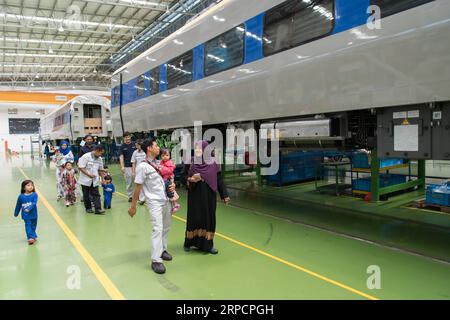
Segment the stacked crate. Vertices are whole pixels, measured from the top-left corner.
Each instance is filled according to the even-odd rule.
[[[323,151],[295,151],[293,152],[286,152],[280,153],[279,164],[279,169],[276,175],[266,176],[267,183],[281,186],[292,183],[313,179],[315,178],[316,171],[323,159]]]
[[[379,175],[379,187],[382,188],[404,183],[406,182],[406,176],[397,174],[384,173]],[[361,152],[353,153],[352,160],[353,167],[355,170],[360,169],[370,169],[369,154]],[[371,192],[371,176],[367,177],[359,178],[352,180],[352,189],[355,191]],[[397,166],[405,164],[403,159],[379,159],[379,168],[383,169]]]
[[[380,188],[388,187],[394,185],[400,184],[406,182],[406,176],[397,174],[380,174],[379,180],[380,178],[379,184]],[[354,190],[370,192],[371,190],[371,177],[363,177],[365,178],[354,179],[352,182],[352,189]]]

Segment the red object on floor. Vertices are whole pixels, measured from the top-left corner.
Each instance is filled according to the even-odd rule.
[[[364,197],[364,201],[369,202],[371,201],[372,197],[371,193],[369,193]]]

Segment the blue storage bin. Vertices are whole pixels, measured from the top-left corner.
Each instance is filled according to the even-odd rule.
[[[406,176],[402,175],[394,174],[381,174],[380,177],[379,187],[382,188],[399,184],[407,182],[406,181]],[[364,178],[354,179],[352,182],[352,189],[354,190],[370,192],[371,190],[371,179],[370,177],[366,177]]]
[[[266,181],[270,184],[275,184],[279,186],[290,183],[298,182],[314,178],[315,176],[316,168],[319,166],[323,159],[323,151],[312,151],[310,152],[299,151],[280,154],[280,167],[277,174],[270,176],[266,176]]]
[[[354,153],[352,159],[354,168],[359,168],[366,169],[370,168],[368,153]],[[399,165],[404,164],[404,160],[402,159],[380,159],[379,162],[379,166],[380,168],[384,168]]]
[[[426,190],[426,198],[425,202],[428,204],[432,204],[444,206],[450,206],[450,186],[446,184],[442,184],[444,185],[429,185]]]

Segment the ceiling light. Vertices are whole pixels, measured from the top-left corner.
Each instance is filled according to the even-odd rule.
[[[116,44],[101,43],[93,42],[85,42],[73,41],[51,40],[32,39],[28,39],[9,37],[3,37],[4,41],[9,42],[17,42],[30,43],[34,43],[40,44],[42,43],[47,44],[51,44],[72,45],[85,45],[92,46],[111,47],[120,47],[120,45]]]
[[[129,3],[129,4],[145,6],[152,6],[167,7],[165,4],[153,2],[146,1],[140,0],[118,0],[118,2]]]
[[[54,52],[52,48],[50,46],[49,48],[49,52],[48,50],[49,54],[53,54]]]
[[[64,32],[64,29],[62,24],[61,24],[58,29],[59,32]]]
[[[24,20],[36,22],[43,22],[48,24],[49,26],[53,24],[60,25],[65,24],[69,25],[76,24],[93,27],[105,27],[113,29],[113,28],[124,29],[140,29],[140,27],[131,26],[118,24],[104,23],[94,22],[88,21],[67,19],[53,18],[32,16],[28,16],[17,14],[12,14],[0,12],[0,17],[8,19],[14,19],[20,22]]]
[[[34,57],[55,58],[70,58],[83,59],[87,59],[100,58],[100,56],[91,56],[77,55],[73,55],[53,54],[55,55],[49,54],[40,54],[20,53],[2,53],[2,55],[7,56],[15,57],[17,56],[30,57]],[[53,51],[50,47],[49,52],[49,53],[53,53]]]

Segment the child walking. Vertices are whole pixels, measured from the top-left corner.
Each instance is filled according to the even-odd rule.
[[[77,182],[75,174],[75,170],[73,168],[73,163],[72,161],[68,161],[63,165],[62,178],[61,177],[63,187],[65,192],[65,203],[66,207],[69,207],[70,205],[74,205],[76,201],[76,196]]]
[[[25,229],[29,245],[33,245],[37,239],[36,229],[37,225],[38,215],[37,207],[38,197],[37,192],[36,194],[33,181],[29,180],[24,180],[21,185],[21,193],[17,200],[14,216],[17,217],[21,211],[21,216],[25,224]]]
[[[163,179],[166,185],[166,192],[169,199],[171,203],[172,209],[172,213],[176,212],[180,209],[181,205],[177,201],[179,197],[176,191],[172,192],[167,191],[174,181],[174,174],[175,166],[171,160],[170,149],[163,149],[161,153],[160,172]]]
[[[102,185],[103,189],[104,205],[104,209],[111,209],[112,198],[113,194],[115,191],[115,187],[112,182],[112,177],[109,175],[107,175],[103,177],[104,182]]]

